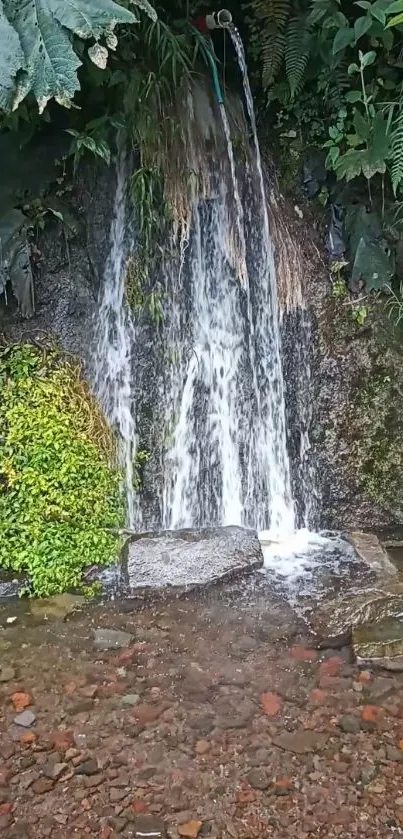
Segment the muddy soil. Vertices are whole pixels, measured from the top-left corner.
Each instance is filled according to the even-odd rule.
[[[131,610],[121,604],[89,606],[63,621],[35,623],[17,602],[0,609],[0,834],[3,839],[64,839],[68,836],[104,838],[158,836],[221,839],[341,837],[390,838],[403,833],[403,674],[362,670],[353,662],[350,649],[314,650],[306,629],[283,599],[269,594],[259,578],[218,588],[207,594],[132,603]],[[120,630],[132,637],[119,639],[128,646],[106,650],[95,649],[94,629]]]

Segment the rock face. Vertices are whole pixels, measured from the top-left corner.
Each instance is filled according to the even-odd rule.
[[[386,617],[375,622],[357,626],[353,631],[353,648],[358,661],[362,663],[375,663],[389,670],[403,670],[403,620],[391,617]],[[403,585],[401,585],[400,610],[399,614],[403,617]]]
[[[403,644],[396,619],[403,614],[403,582],[399,581],[397,569],[392,564],[377,537],[371,534],[353,533],[349,538],[359,557],[355,565],[356,572],[353,580],[346,578],[347,585],[342,585],[339,591],[330,591],[326,599],[315,608],[310,619],[311,626],[321,643],[333,645],[350,640],[352,631],[354,631],[354,648],[357,656],[364,660],[397,656],[403,651]]]
[[[247,573],[263,565],[263,557],[260,544],[256,533],[237,527],[163,532],[152,535],[148,534],[132,537],[124,548],[123,584],[128,594],[139,589],[156,589],[171,588],[187,590]]]

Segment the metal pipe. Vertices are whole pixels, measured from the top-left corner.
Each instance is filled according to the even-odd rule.
[[[206,15],[205,19],[208,29],[224,28],[232,24],[232,15],[230,11],[225,9],[223,9],[216,12]]]

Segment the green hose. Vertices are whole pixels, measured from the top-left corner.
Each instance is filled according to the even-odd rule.
[[[223,96],[219,79],[216,62],[213,54],[211,50],[207,49],[206,51],[212,71],[213,81],[215,91],[218,103],[221,106],[224,102]]]

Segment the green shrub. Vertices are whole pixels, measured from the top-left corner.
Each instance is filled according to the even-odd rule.
[[[83,569],[94,564],[107,564],[115,559],[118,549],[117,538],[107,529],[122,525],[124,518],[124,506],[120,489],[121,477],[115,465],[115,448],[113,435],[81,376],[80,365],[64,358],[55,351],[40,351],[31,345],[7,346],[0,350],[0,567],[14,571],[27,573],[33,593],[39,596],[48,596],[81,586]]]

